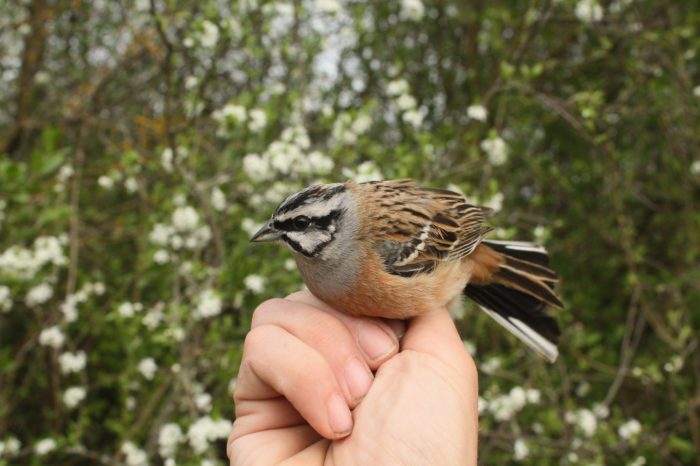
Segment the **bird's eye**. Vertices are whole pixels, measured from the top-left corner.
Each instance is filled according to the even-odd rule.
[[[310,224],[310,220],[308,217],[304,216],[300,216],[293,219],[293,225],[294,229],[298,231],[302,231],[306,229],[309,225]]]

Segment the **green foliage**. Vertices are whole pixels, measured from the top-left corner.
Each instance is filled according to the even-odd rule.
[[[51,2],[37,1],[1,5],[0,164],[0,464],[158,464],[172,457],[180,464],[219,464],[225,461],[224,432],[233,416],[231,393],[252,311],[262,300],[296,291],[302,283],[287,250],[250,244],[247,239],[285,196],[314,181],[413,177],[429,185],[461,190],[472,200],[498,209],[491,221],[499,237],[545,242],[562,279],[560,290],[567,308],[557,316],[563,330],[560,360],[553,366],[545,365],[470,304],[457,322],[481,369],[481,456],[483,464],[693,464],[700,450],[700,309],[700,64],[700,19],[693,2],[613,1],[470,2],[220,1]]]

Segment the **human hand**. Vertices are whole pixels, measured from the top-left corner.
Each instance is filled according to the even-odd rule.
[[[446,310],[410,320],[399,349],[397,334],[403,333],[402,322],[385,322],[380,319],[352,317],[332,309],[307,292],[298,292],[285,299],[268,300],[255,311],[251,331],[247,337],[235,395],[236,418],[228,446],[230,465],[322,465],[466,465],[476,464],[478,387],[476,369]],[[370,369],[377,371],[372,381]]]

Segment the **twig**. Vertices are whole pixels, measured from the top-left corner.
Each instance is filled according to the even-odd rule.
[[[78,138],[74,158],[74,172],[71,185],[71,196],[70,201],[71,213],[69,227],[69,257],[68,274],[66,284],[66,296],[70,295],[74,293],[76,288],[80,243],[79,222],[79,204],[82,175],[85,157],[84,146],[84,142],[87,130],[84,122],[81,122],[78,132]]]

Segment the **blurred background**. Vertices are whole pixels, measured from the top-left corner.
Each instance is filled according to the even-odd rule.
[[[286,195],[312,182],[413,177],[426,185],[461,190],[470,200],[496,208],[493,239],[536,239],[551,251],[566,309],[556,314],[563,331],[560,359],[547,366],[470,303],[457,318],[464,340],[480,367],[481,464],[700,465],[700,80],[700,10],[697,3],[643,0],[411,0],[364,2],[349,0],[134,0],[21,0],[0,4],[0,465],[225,465],[225,441],[233,415],[232,390],[251,313],[262,300],[298,290],[302,282],[285,248],[249,245],[248,238]]]

